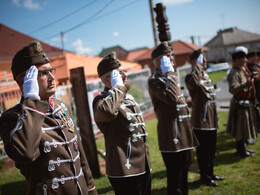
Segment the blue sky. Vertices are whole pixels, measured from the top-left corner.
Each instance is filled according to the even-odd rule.
[[[81,54],[85,54],[91,56],[99,54],[103,48],[119,45],[127,50],[143,47],[153,48],[154,44],[150,11],[149,4],[149,0],[0,0],[0,22],[18,31],[55,46],[61,48],[61,42],[60,33],[64,31],[64,43],[65,49]],[[219,30],[231,27],[235,27],[255,33],[260,34],[260,0],[165,0],[161,1],[157,0],[153,0],[154,8],[157,3],[162,2],[166,7],[166,12],[170,29],[172,40],[181,40],[191,42],[190,36],[195,36],[195,44],[204,44],[216,35]]]

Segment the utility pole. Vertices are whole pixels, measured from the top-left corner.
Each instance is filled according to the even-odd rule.
[[[198,45],[201,46],[201,40],[199,35],[198,38]]]
[[[194,36],[189,37],[191,38],[192,45],[193,44],[195,44],[194,37]]]
[[[153,1],[151,0],[149,0],[150,10],[152,22],[153,33],[154,37],[154,44],[155,48],[159,43],[158,44],[159,40],[158,42],[158,37],[156,29],[155,19],[154,14],[153,5]]]
[[[64,32],[62,32],[60,33],[61,37],[61,41],[62,51],[64,54]]]

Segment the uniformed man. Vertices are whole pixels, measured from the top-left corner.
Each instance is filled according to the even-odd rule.
[[[260,68],[260,51],[259,51],[256,53],[257,57],[256,63],[258,64],[258,68]]]
[[[98,65],[97,72],[102,81],[105,85],[105,89],[93,99],[93,111],[95,121],[98,127],[104,135],[106,151],[106,172],[110,182],[114,190],[116,195],[133,195],[137,194],[148,195],[151,191],[151,170],[147,140],[147,133],[146,131],[142,113],[137,103],[134,99],[128,92],[130,85],[127,79],[127,76],[114,51],[104,57]]]
[[[174,70],[175,62],[173,53],[166,40],[153,50],[151,57],[155,66],[155,71],[148,80],[149,92],[154,108],[154,110],[158,119],[157,130],[159,146],[167,171],[167,192],[169,195],[182,194],[188,194],[188,184],[187,179],[188,169],[190,162],[190,153],[192,149],[198,145],[198,143],[192,130],[190,124],[190,117],[186,102],[181,89],[180,89],[176,72]]]
[[[254,104],[257,99],[257,103],[259,103],[260,101],[260,71],[259,67],[257,63],[257,56],[255,51],[248,53],[246,57],[247,57],[247,66],[248,70],[247,70],[252,78],[254,78],[254,85],[252,91],[254,94],[253,98],[255,98],[256,98],[256,100],[254,99],[253,101]]]
[[[252,51],[253,52],[249,52],[246,57],[247,57],[247,66],[245,66],[245,67],[251,78],[254,78],[254,82],[252,86],[251,94],[251,100],[254,107],[254,109],[257,121],[257,128],[259,133],[260,131],[260,91],[260,69],[257,63],[257,56],[256,52]],[[254,144],[256,143],[255,140],[247,140],[247,143],[250,144]]]
[[[22,95],[20,103],[3,113],[0,119],[0,135],[3,140],[6,152],[10,158],[14,160],[16,166],[26,178],[27,184],[27,194],[33,195],[48,194],[80,194],[84,195],[97,193],[92,176],[83,148],[79,135],[72,120],[70,112],[67,106],[61,101],[51,97],[55,92],[55,82],[54,78],[55,70],[50,64],[47,56],[44,52],[39,41],[34,41],[29,43],[16,53],[12,61],[12,72],[13,76],[20,88]]]
[[[216,147],[218,120],[216,105],[215,92],[214,87],[208,75],[205,70],[207,61],[204,52],[201,50],[195,50],[190,56],[190,60],[192,67],[191,73],[186,75],[185,82],[192,100],[192,115],[191,119],[192,127],[198,140],[200,145],[196,148],[198,165],[199,165],[201,182],[206,185],[215,186],[219,185],[214,180],[223,180],[224,178],[220,176],[216,176],[214,173],[214,164]]]
[[[235,49],[233,55],[232,53],[233,66],[228,76],[229,91],[233,96],[230,102],[229,118],[228,119],[227,132],[231,133],[233,137],[234,137],[236,141],[236,145],[237,153],[242,157],[252,156],[253,151],[248,149],[246,146],[246,140],[251,139],[256,139],[257,135],[256,123],[254,115],[253,106],[251,100],[251,91],[253,84],[254,80],[247,71],[245,66],[247,61],[246,55],[248,50],[244,46],[240,46]]]

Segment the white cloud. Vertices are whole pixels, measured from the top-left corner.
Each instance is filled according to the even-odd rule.
[[[12,0],[12,3],[17,6],[20,7],[21,5],[19,2],[19,0]]]
[[[35,3],[31,0],[24,0],[24,7],[28,9],[39,9],[40,8],[40,4],[39,3]]]
[[[26,9],[36,10],[40,9],[40,4],[35,2],[32,1],[34,0],[22,0],[24,1],[20,3],[20,0],[12,0],[12,3],[17,6],[20,7],[23,5],[23,7],[28,8]]]
[[[55,37],[51,39],[51,42],[61,42],[61,37]],[[64,43],[65,42],[67,41],[67,37],[65,35],[63,38]]]
[[[160,0],[161,3],[163,3],[163,5],[173,6],[181,4],[186,3],[192,2],[194,0]]]
[[[120,36],[119,35],[119,32],[113,32],[113,36],[116,37]]]
[[[56,42],[61,41],[61,38],[59,37],[55,37],[51,39],[51,42]]]
[[[77,54],[89,54],[92,50],[89,48],[83,46],[83,43],[81,39],[77,39],[76,41],[72,43],[72,45],[75,49]]]

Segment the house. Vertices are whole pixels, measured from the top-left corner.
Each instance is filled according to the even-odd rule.
[[[64,54],[51,59],[50,62],[53,67],[56,68],[56,72],[55,79],[58,85],[60,85],[64,83],[68,84],[70,81],[69,82],[70,76],[70,70],[76,68],[80,67],[84,67],[85,76],[87,81],[91,81],[96,80],[99,78],[97,72],[97,67],[99,63],[102,59],[101,57],[90,56],[80,55],[72,53],[66,53]],[[142,69],[142,67],[140,64],[129,62],[124,61],[120,61],[125,70],[129,73]]]
[[[16,52],[29,42],[35,40],[35,39],[29,36],[15,30],[8,27],[3,24],[0,24],[0,70],[4,70],[9,71],[11,66],[11,63],[12,59]],[[48,55],[49,59],[58,55],[61,55],[63,52],[63,50],[45,43],[41,41],[42,47],[43,47],[46,54]]]
[[[12,59],[16,52],[29,42],[35,40],[35,39],[31,37],[10,28],[2,24],[0,24],[0,86],[0,111],[6,110],[8,108],[14,105],[20,98],[20,94],[18,86],[13,79],[11,71],[11,67]],[[62,49],[49,45],[43,42],[40,42],[45,52],[48,56],[50,60],[52,67],[56,68],[56,73],[55,78],[56,82],[56,86],[61,85],[68,85],[70,82],[70,70],[76,68],[80,67],[84,67],[84,73],[87,81],[92,81],[98,79],[97,68],[98,63],[103,59],[100,57],[95,57],[80,55],[74,53],[68,52],[63,52]],[[130,73],[139,70],[143,68],[140,64],[132,62],[121,61],[122,67]]]
[[[85,71],[85,75],[87,80],[93,80],[98,78],[97,69],[97,64],[103,59],[100,57],[92,57],[83,55],[79,55],[74,53],[69,52],[65,52],[61,49],[50,45],[43,42],[41,42],[42,47],[49,58],[51,65],[57,69],[56,77],[58,84],[65,83],[69,82],[70,76],[69,70],[75,68],[80,67],[84,67]],[[12,59],[16,52],[29,42],[35,40],[35,39],[29,36],[19,32],[4,25],[0,23],[0,71],[3,71],[0,75],[9,75],[7,80],[12,81],[10,77],[10,73],[11,67]],[[122,61],[122,66],[128,71],[133,71],[141,69],[140,65],[136,63],[126,62]],[[119,46],[116,46],[116,48],[110,48],[106,49],[103,53],[111,51],[114,49],[121,55],[125,55],[126,51]],[[4,74],[5,70],[7,73]],[[5,78],[1,80],[6,80]]]
[[[218,30],[217,35],[207,42],[204,46],[209,48],[208,52],[207,53],[207,58],[208,62],[214,63],[227,62],[231,62],[232,60],[231,54],[232,54],[236,46],[244,46],[248,48],[249,50],[256,51],[260,50],[260,35],[243,30],[236,28],[238,27],[232,27],[234,28],[230,28],[223,30]]]
[[[207,48],[206,47],[202,47],[197,45],[186,42],[184,41],[179,40],[171,42],[170,41],[171,46],[172,46],[175,57],[175,59],[177,66],[178,67],[188,63],[190,54],[195,50],[201,49],[206,52],[207,50]],[[154,72],[154,66],[151,58],[151,54],[154,49],[154,48],[150,49],[146,49],[132,52],[129,52],[126,58],[126,59],[130,59],[135,62],[142,65],[143,67],[145,66],[149,66],[151,70],[151,72]]]
[[[113,51],[115,51],[117,55],[117,58],[121,60],[128,52],[129,51],[127,51],[120,46],[118,44],[117,46],[109,47],[110,48],[105,48],[102,50],[98,56],[100,57],[104,57],[105,56]]]

